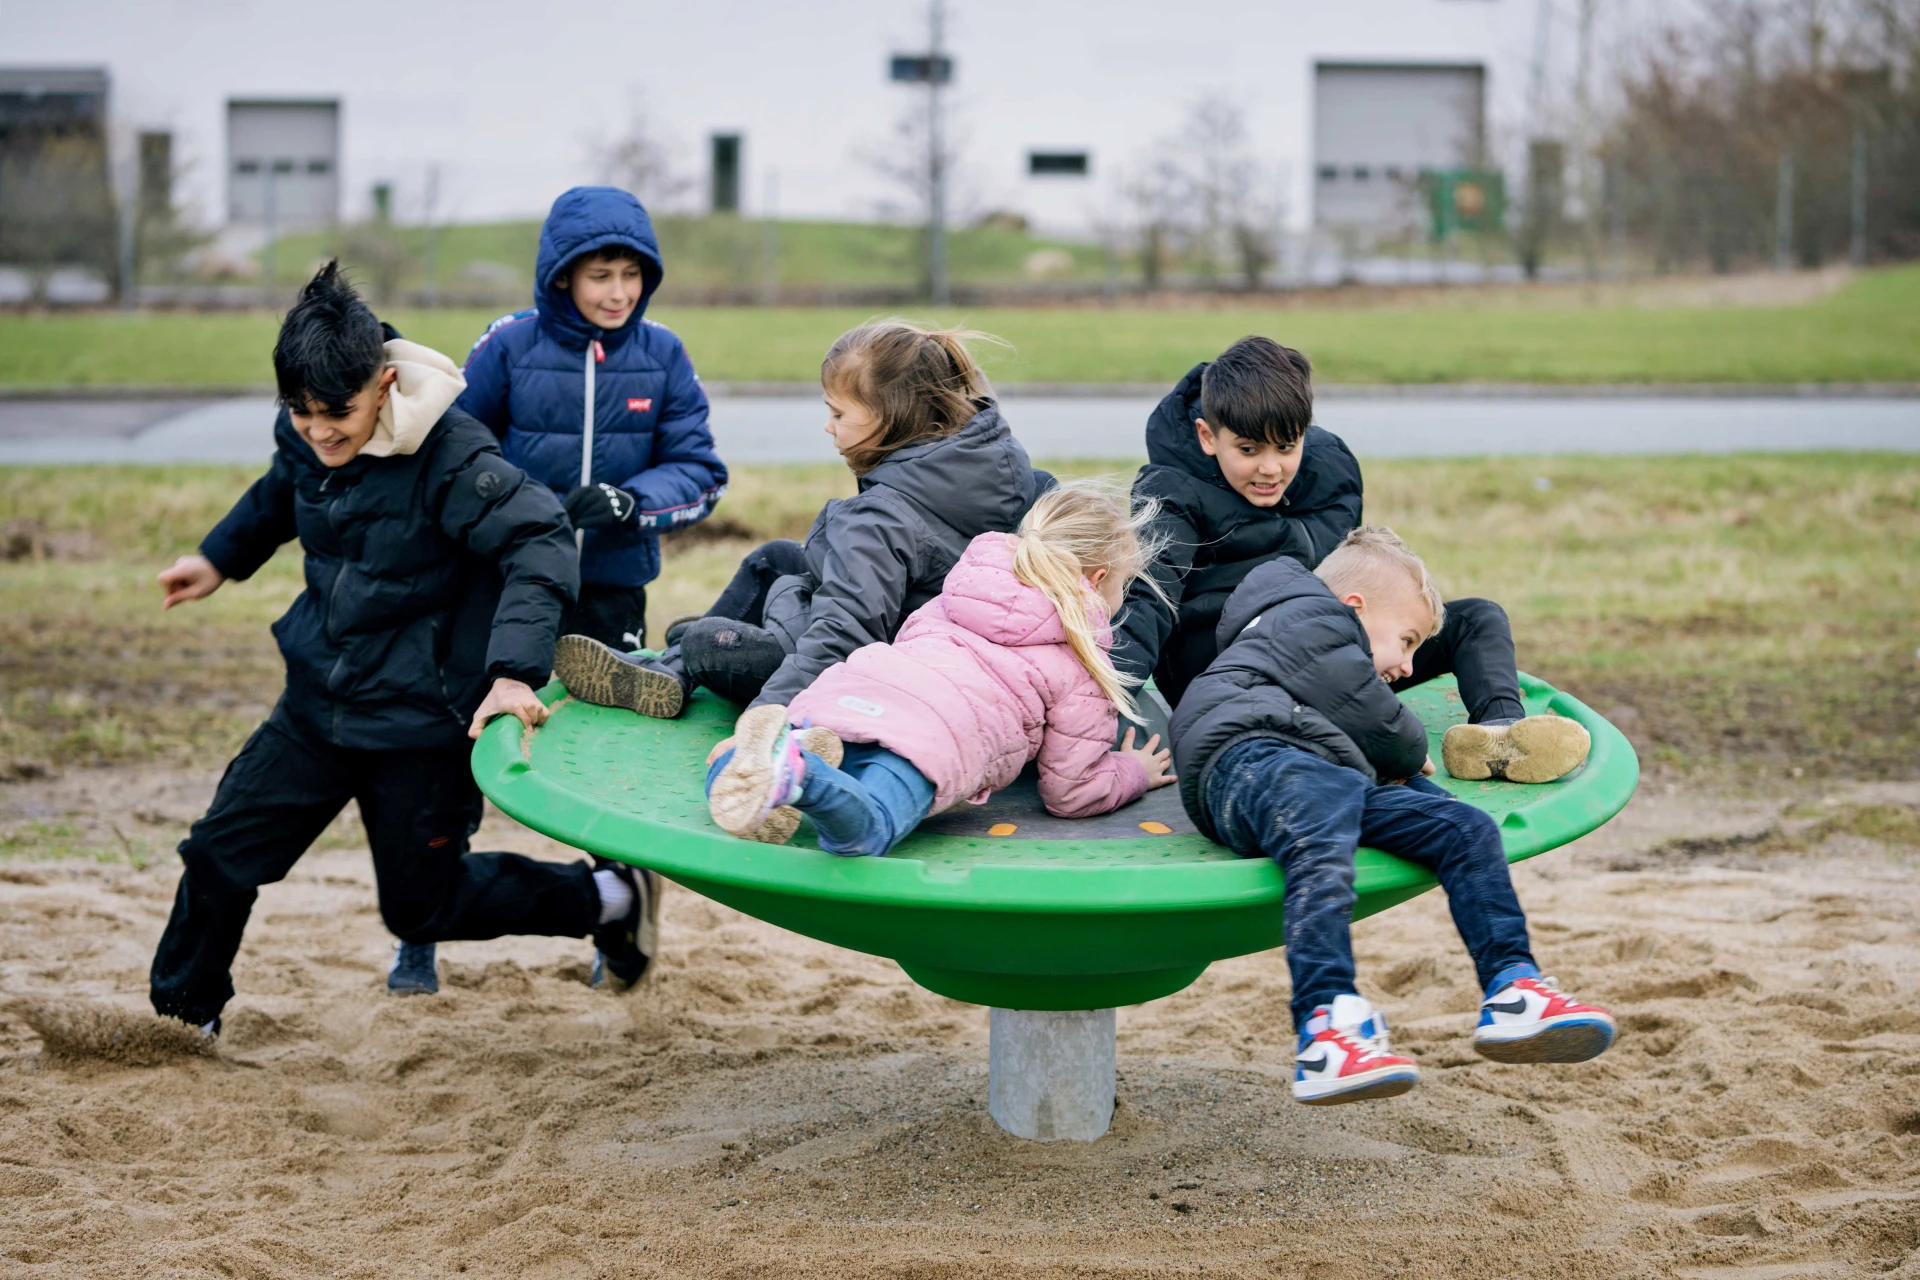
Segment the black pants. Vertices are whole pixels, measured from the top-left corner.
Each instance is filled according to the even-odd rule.
[[[561,633],[586,635],[624,653],[645,646],[646,588],[583,584],[577,602],[562,620]]]
[[[732,579],[704,616],[729,618],[758,626],[763,624],[765,606],[771,585],[782,576],[806,574],[807,566],[802,543],[782,539],[765,543],[744,557]]]
[[[740,625],[734,626],[707,625],[681,635],[681,642],[661,655],[665,663],[683,670],[689,679],[737,703],[750,703],[784,662],[786,655],[773,635],[764,629],[764,612],[771,586],[780,577],[806,573],[807,567],[802,544],[789,540],[772,540],[744,556],[732,579],[703,617]]]
[[[1422,684],[1444,674],[1454,673],[1471,723],[1523,718],[1526,714],[1517,681],[1515,647],[1505,609],[1491,600],[1469,598],[1445,603],[1445,620],[1441,631],[1415,650],[1412,675],[1391,685],[1396,692]]]
[[[389,930],[406,943],[487,939],[509,934],[584,936],[598,923],[599,900],[588,863],[546,863],[509,853],[468,853],[468,839],[481,817],[481,797],[471,775],[468,749],[367,751],[338,748],[278,706],[229,765],[210,808],[178,848],[184,864],[172,912],[151,968],[151,1001],[157,1013],[200,1025],[216,1017],[234,992],[229,972],[260,885],[280,881],[350,799],[358,802],[373,857],[381,914]]]

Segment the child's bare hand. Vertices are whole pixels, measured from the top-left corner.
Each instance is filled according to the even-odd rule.
[[[1420,775],[1424,777],[1432,776],[1437,772],[1429,754],[1420,771]]]
[[[1158,748],[1160,740],[1157,734],[1149,737],[1144,745],[1137,748],[1133,746],[1135,730],[1130,726],[1126,731],[1118,751],[1131,756],[1140,762],[1147,774],[1149,790],[1177,782],[1177,777],[1171,770],[1171,750]]]
[[[728,736],[715,744],[708,754],[706,762],[709,766],[720,756],[734,747],[736,739],[732,736]]]
[[[179,557],[174,565],[157,575],[157,580],[166,592],[162,610],[169,610],[177,604],[205,598],[211,594],[225,581],[225,577],[205,556],[196,554]]]
[[[477,739],[486,725],[493,719],[501,715],[510,714],[518,718],[529,730],[543,724],[550,714],[549,708],[541,702],[531,687],[520,681],[502,677],[497,679],[473,717],[469,732],[470,739]]]

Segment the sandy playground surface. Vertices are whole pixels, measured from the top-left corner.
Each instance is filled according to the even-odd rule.
[[[178,867],[0,862],[0,1275],[27,1276],[1215,1276],[1857,1276],[1920,1277],[1920,863],[1913,848],[1845,834],[1786,849],[1778,802],[1699,799],[1651,789],[1599,835],[1518,869],[1543,962],[1575,991],[1612,1005],[1625,1029],[1612,1053],[1576,1068],[1497,1067],[1469,1051],[1473,982],[1436,892],[1357,926],[1363,981],[1426,1071],[1419,1090],[1390,1102],[1315,1111],[1290,1102],[1285,963],[1277,951],[1219,964],[1186,993],[1120,1014],[1120,1109],[1111,1135],[1092,1145],[1022,1143],[986,1118],[986,1012],[914,988],[892,964],[788,935],[680,890],[669,897],[663,973],[625,999],[588,990],[586,943],[535,939],[443,946],[439,997],[392,999],[382,989],[388,950],[362,849],[316,851],[258,903],[217,1056],[191,1055],[143,1011],[145,969]],[[91,821],[184,826],[206,800],[212,777],[121,769],[0,788],[0,811],[57,810]],[[564,853],[493,815],[481,843]],[[1881,787],[1842,798],[1910,807],[1920,786]]]

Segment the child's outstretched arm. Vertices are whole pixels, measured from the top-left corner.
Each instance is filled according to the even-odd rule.
[[[280,409],[275,425],[276,452],[267,473],[260,477],[202,541],[199,554],[179,558],[174,565],[157,576],[166,593],[163,609],[211,595],[225,580],[245,580],[257,572],[283,544],[294,539],[298,532],[294,517],[295,469],[289,450],[305,451],[308,447],[293,430],[287,409]]]
[[[1158,750],[1157,738],[1142,748],[1133,748],[1130,735],[1123,750],[1114,750],[1115,716],[1111,705],[1103,696],[1075,691],[1050,704],[1037,759],[1040,796],[1048,812],[1067,819],[1104,814],[1131,802],[1150,789],[1174,781],[1167,752]]]
[[[652,455],[646,468],[618,485],[637,498],[637,522],[641,528],[664,532],[692,525],[709,515],[725,492],[729,473],[717,454],[709,425],[709,402],[684,348],[676,346],[668,371],[667,385],[654,433]]]

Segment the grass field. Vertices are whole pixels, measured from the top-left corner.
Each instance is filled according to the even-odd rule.
[[[1868,273],[1829,297],[1793,306],[1515,306],[1463,292],[1458,306],[1408,308],[1264,310],[1112,308],[990,309],[920,316],[971,325],[1003,336],[1010,348],[983,351],[992,375],[1001,381],[1169,382],[1244,334],[1260,331],[1308,352],[1322,382],[1363,384],[1492,381],[1556,383],[1920,381],[1920,266]],[[35,388],[101,384],[235,385],[268,382],[276,319],[267,314],[89,314],[0,317],[0,387]],[[665,308],[656,316],[682,335],[703,377],[711,381],[814,379],[822,353],[838,332],[869,317],[866,311],[824,308]],[[494,313],[453,309],[391,314],[406,335],[461,359]]]
[[[1774,788],[1794,777],[1912,777],[1920,751],[1920,624],[1911,605],[1920,589],[1920,458],[1902,454],[1657,459],[1580,459],[1375,463],[1368,467],[1369,518],[1394,525],[1428,556],[1449,595],[1490,595],[1513,614],[1522,666],[1579,695],[1626,730],[1656,775]],[[282,671],[266,627],[300,589],[298,554],[284,552],[250,583],[230,584],[209,601],[162,615],[152,574],[193,545],[252,477],[236,468],[0,468],[0,523],[33,522],[56,555],[0,562],[0,779],[66,768],[142,763],[219,767],[276,695]],[[744,550],[767,536],[801,536],[818,503],[851,487],[845,470],[831,467],[746,467],[710,525],[670,543],[665,576],[651,591],[653,627],[707,604]]]
[[[772,250],[781,286],[914,287],[922,270],[923,232],[917,227],[886,224],[780,220],[774,224]],[[758,288],[766,276],[767,228],[758,219],[664,215],[653,219],[668,270],[668,289]],[[1040,238],[1012,229],[991,226],[953,229],[948,237],[950,279],[961,285],[1017,283],[1025,279],[1025,261],[1037,250],[1055,250],[1055,265],[1072,267],[1054,279],[1103,279],[1107,265],[1100,245]],[[479,272],[489,281],[517,278],[529,296],[541,223],[531,221],[447,226],[437,231],[434,280],[442,290],[456,290]],[[362,226],[282,237],[275,246],[271,267],[279,281],[290,282],[314,260],[337,254],[352,268],[370,230]],[[404,255],[405,266],[395,283],[408,291],[426,286],[429,231],[410,225],[381,233]]]

